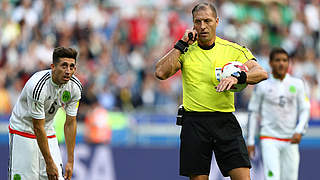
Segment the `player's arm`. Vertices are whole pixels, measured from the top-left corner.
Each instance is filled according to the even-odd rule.
[[[257,128],[258,120],[261,108],[262,98],[262,96],[260,92],[259,87],[256,86],[250,99],[248,107],[249,114],[248,115],[248,124],[247,143],[247,147],[250,159],[251,158],[253,158],[255,154],[255,133]]]
[[[268,77],[268,73],[254,60],[249,60],[243,64],[248,67],[249,71],[245,74],[247,75],[246,82],[248,84],[256,84],[262,81],[267,79]]]
[[[49,180],[58,180],[58,170],[50,153],[50,151],[48,143],[47,135],[44,128],[45,120],[46,119],[34,119],[33,117],[33,123],[34,131],[38,145],[43,156],[46,164],[46,169]]]
[[[70,179],[71,179],[73,171],[74,156],[74,152],[76,133],[77,125],[76,116],[71,116],[67,115],[66,117],[66,121],[64,125],[64,129],[65,139],[67,150],[67,156],[68,158],[67,163],[65,167],[65,176],[64,178],[69,180]]]
[[[189,47],[187,46],[191,44],[196,40],[195,38],[191,40],[189,38],[188,34],[191,33],[193,34],[193,37],[196,37],[196,32],[191,30],[186,30],[185,34],[184,35],[180,41],[180,46],[178,47],[182,50],[179,50],[175,45],[175,48],[173,48],[164,56],[156,63],[156,66],[155,75],[158,79],[163,80],[164,80],[170,77],[176,73],[180,68],[181,70],[181,63],[179,60],[179,58],[182,53],[181,51],[183,51],[184,47]]]
[[[291,139],[291,143],[298,144],[300,143],[302,136],[302,135],[305,131],[308,125],[309,118],[310,114],[310,104],[309,99],[306,94],[303,82],[301,80],[301,88],[298,92],[297,100],[298,102],[298,114],[299,112],[298,119],[299,121],[295,129],[295,131],[293,136]]]

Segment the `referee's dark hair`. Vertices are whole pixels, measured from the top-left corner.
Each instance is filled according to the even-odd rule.
[[[194,19],[194,13],[200,10],[203,10],[209,7],[212,11],[215,18],[217,18],[217,11],[213,3],[207,2],[202,2],[200,3],[195,6],[194,7],[192,10],[192,15]]]
[[[269,57],[271,62],[273,60],[276,54],[286,54],[288,58],[289,56],[289,55],[283,48],[279,47],[276,47],[272,49],[270,53],[270,56]]]
[[[53,64],[57,64],[59,62],[60,58],[71,58],[76,60],[78,54],[77,50],[76,50],[73,48],[57,47],[55,49],[54,47],[53,58]]]

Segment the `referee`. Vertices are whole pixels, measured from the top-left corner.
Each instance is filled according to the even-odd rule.
[[[187,30],[181,40],[177,42],[172,50],[157,62],[155,76],[160,79],[164,80],[175,74],[180,68],[182,72],[183,92],[183,103],[185,110],[180,138],[181,139],[180,152],[180,175],[189,177],[192,180],[208,180],[213,150],[221,172],[225,177],[230,176],[232,180],[250,180],[250,174],[249,167],[251,167],[245,143],[242,134],[241,129],[233,113],[235,111],[234,104],[234,93],[229,91],[232,85],[246,83],[251,84],[255,84],[268,78],[267,72],[259,66],[251,52],[244,47],[220,38],[216,36],[216,28],[219,22],[216,9],[212,3],[199,3],[192,9],[193,21],[194,26],[192,30]],[[222,66],[231,61],[238,61],[246,65],[249,70],[247,73],[243,72],[231,77],[221,80],[220,77]]]

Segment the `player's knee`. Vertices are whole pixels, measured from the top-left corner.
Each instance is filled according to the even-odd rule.
[[[230,169],[229,173],[231,180],[250,180],[250,172],[249,168],[236,168],[231,170]]]

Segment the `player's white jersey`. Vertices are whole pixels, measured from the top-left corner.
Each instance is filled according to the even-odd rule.
[[[255,89],[249,103],[249,112],[248,139],[248,145],[253,145],[257,121],[260,115],[261,119],[260,127],[261,125],[260,136],[266,136],[285,139],[290,139],[294,133],[303,133],[307,125],[309,118],[309,113],[310,105],[309,100],[306,94],[303,81],[286,74],[286,77],[282,80],[276,79],[272,76],[268,79],[256,85]]]
[[[51,70],[45,70],[36,73],[28,80],[21,93],[11,115],[9,129],[15,131],[23,132],[27,134],[34,134],[32,118],[37,119],[45,119],[45,129],[48,136],[54,135],[53,118],[55,114],[59,107],[64,107],[66,114],[72,116],[76,116],[78,107],[79,101],[81,97],[82,86],[79,80],[74,76],[65,84],[59,86],[55,84],[52,80]]]

